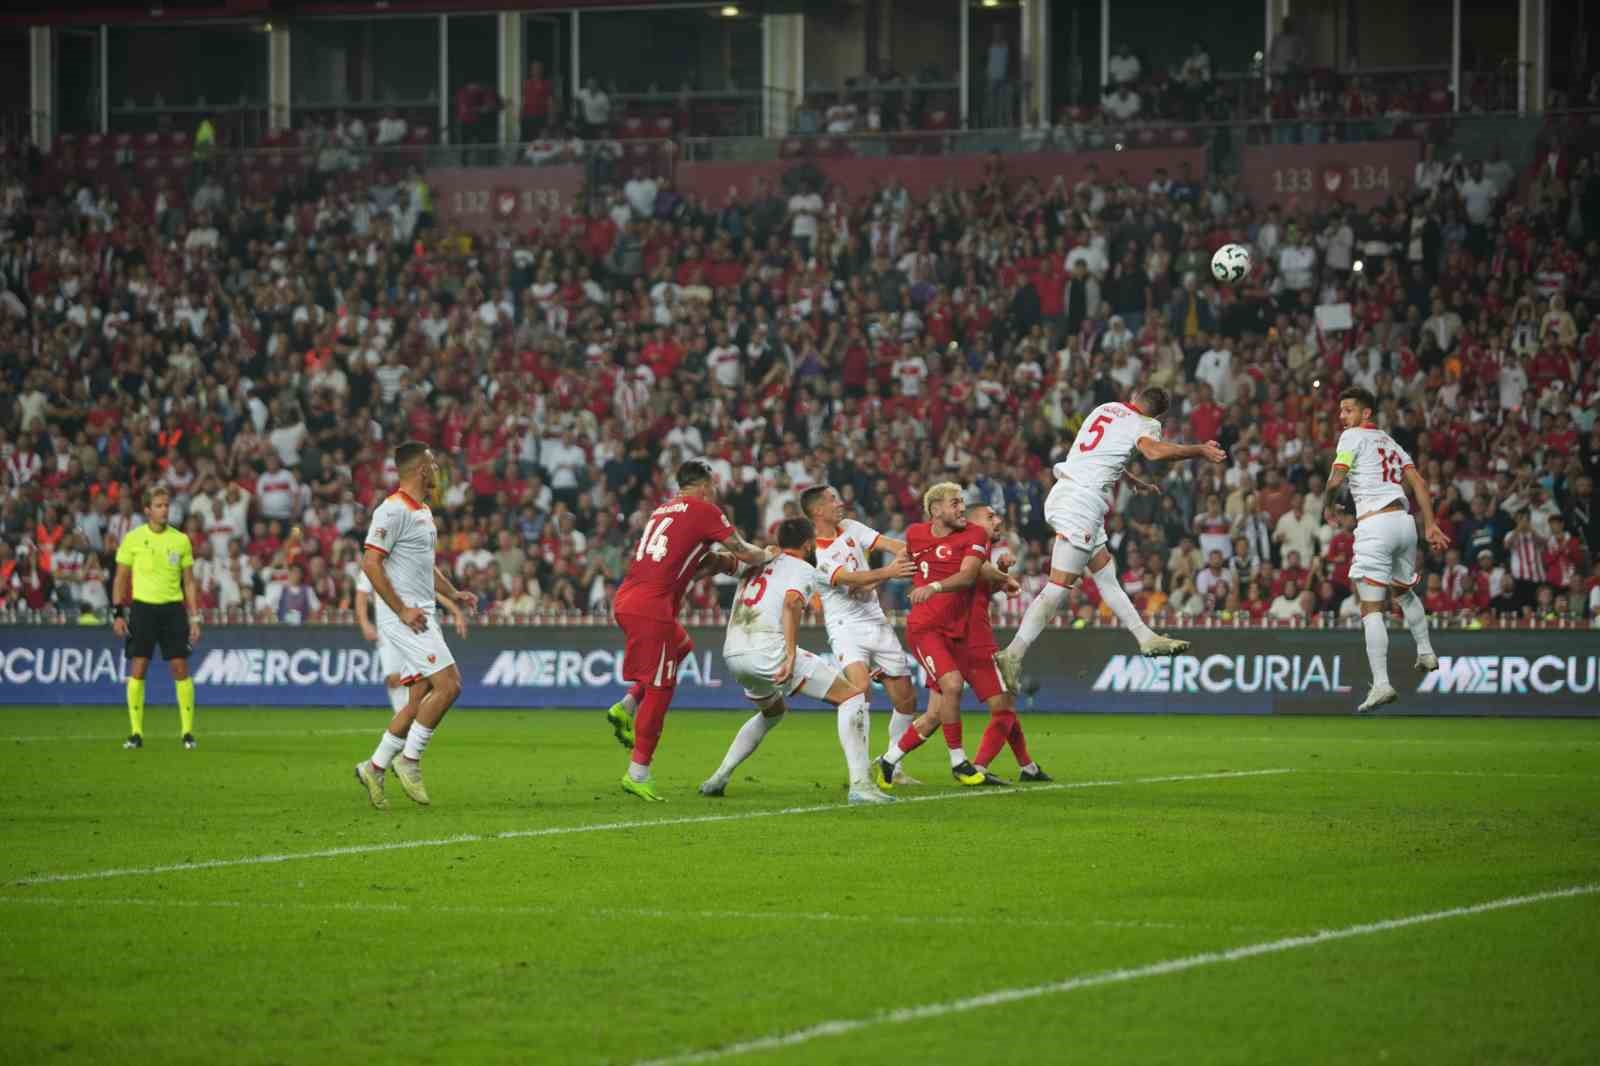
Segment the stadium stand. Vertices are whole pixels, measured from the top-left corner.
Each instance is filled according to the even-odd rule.
[[[1438,618],[1476,625],[1600,620],[1600,325],[1600,156],[1559,128],[1532,170],[1428,160],[1412,184],[1375,211],[1291,212],[1245,201],[1230,181],[1043,184],[1003,174],[917,201],[895,184],[868,198],[831,188],[711,210],[633,167],[558,213],[546,207],[520,232],[478,237],[435,224],[415,125],[381,152],[342,118],[240,165],[196,156],[188,134],[67,140],[44,155],[10,142],[0,161],[0,606],[47,617],[104,617],[110,557],[152,482],[173,489],[175,519],[194,541],[205,606],[230,619],[277,619],[286,586],[309,585],[318,617],[347,617],[364,520],[394,478],[384,455],[408,437],[433,443],[453,471],[440,503],[441,557],[499,621],[556,612],[604,614],[642,523],[681,458],[705,454],[718,468],[736,525],[763,540],[812,483],[835,483],[870,524],[893,531],[916,519],[919,487],[954,476],[1009,515],[1027,602],[1045,578],[1049,533],[1040,514],[1055,457],[1091,407],[1150,379],[1177,392],[1170,437],[1220,440],[1233,455],[1227,468],[1167,470],[1163,498],[1119,498],[1110,531],[1124,586],[1148,614],[1307,625],[1349,616],[1350,520],[1324,514],[1337,391],[1353,381],[1378,392],[1384,423],[1418,461],[1456,547],[1424,561],[1427,605]],[[1294,102],[1292,138],[1384,136],[1406,116],[1346,85],[1347,104]],[[1228,239],[1251,243],[1259,269],[1237,290],[1210,282],[1209,253]],[[1155,114],[1194,114],[1195,87],[1145,91]],[[1356,329],[1319,331],[1315,306],[1350,302]],[[1062,116],[1076,143],[1091,143],[1106,119],[1088,111]],[[830,155],[843,142],[826,136],[784,142],[783,155]],[[620,139],[671,133],[671,120],[628,118]],[[1067,610],[1094,621],[1095,587],[1083,582]],[[706,582],[692,595],[695,610],[714,610],[728,590]],[[942,131],[949,115],[934,105],[919,128]]]

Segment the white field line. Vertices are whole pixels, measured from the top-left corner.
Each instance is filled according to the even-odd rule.
[[[301,729],[292,728],[272,730],[220,731],[202,731],[198,735],[202,740],[214,737],[272,737],[295,738],[307,736],[333,736],[371,734],[383,728],[383,723],[375,721],[371,726],[356,728],[322,729],[313,727]],[[0,736],[0,743],[42,743],[68,741],[87,741],[120,742],[126,739],[126,734],[64,735]],[[160,741],[152,740],[148,744],[153,746]]]
[[[963,927],[984,927],[995,924],[1036,928],[1080,928],[1084,927],[1177,930],[1193,927],[1188,923],[1126,919],[1026,919],[1007,913],[968,916],[946,915],[921,916],[780,911],[676,910],[653,908],[607,908],[575,909],[544,905],[475,906],[471,905],[421,905],[357,901],[325,903],[290,901],[161,899],[157,898],[86,898],[0,895],[0,905],[16,903],[68,907],[83,906],[173,908],[196,910],[275,910],[279,911],[396,914],[452,914],[499,917],[556,917],[610,921],[625,918],[680,920],[756,921],[889,924],[915,926],[940,925]]]
[[[7,883],[19,886],[146,876],[200,870],[258,865],[494,841],[741,821],[805,814],[866,810],[840,803],[814,805],[673,818],[641,819],[506,831],[489,834],[464,833],[449,837],[344,846],[306,851],[135,867],[126,867],[12,879]],[[1293,773],[1289,768],[1159,776],[1118,780],[1070,782],[1012,788],[952,791],[901,799],[900,803],[910,803],[1018,795],[1116,786],[1227,780]],[[875,808],[889,811],[899,804]]]
[[[1600,781],[1600,773],[1572,772],[1568,773],[1542,772],[1404,769],[1350,768],[1346,769],[1328,768],[1301,768],[1298,772],[1309,773],[1355,775],[1436,776],[1476,778],[1517,778]]]
[[[862,1017],[826,1021],[784,1033],[637,1062],[634,1066],[684,1066],[802,1045],[821,1038],[846,1035],[877,1026],[925,1020],[1095,987],[1161,976],[1411,927],[1438,921],[1600,892],[1600,882],[1361,924],[1165,960],[1141,966],[1102,971],[1050,983],[999,990],[945,1002],[886,1011]]]

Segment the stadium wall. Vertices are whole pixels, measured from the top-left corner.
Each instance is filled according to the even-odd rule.
[[[1021,697],[1022,710],[1038,712],[1349,714],[1365,688],[1368,675],[1359,631],[1208,629],[1192,632],[1198,655],[1150,661],[1135,654],[1132,643],[1120,630],[1047,630],[1029,656],[1028,671],[1037,688]],[[1442,669],[1420,681],[1412,671],[1410,642],[1398,631],[1391,645],[1390,673],[1403,694],[1397,712],[1422,715],[1600,716],[1600,636],[1588,631],[1445,631],[1436,636]],[[202,706],[344,707],[385,705],[377,656],[352,627],[238,627],[208,628],[191,662]],[[466,682],[461,706],[514,709],[606,707],[622,695],[620,633],[606,626],[481,627],[464,640],[449,638]],[[120,642],[105,628],[15,627],[0,629],[0,704],[121,704],[123,665]],[[680,672],[678,706],[743,710],[747,705],[721,660],[722,629],[691,626],[697,650]],[[151,668],[149,700],[172,702],[172,686],[165,668]],[[814,629],[802,635],[803,646],[825,648],[824,634]]]

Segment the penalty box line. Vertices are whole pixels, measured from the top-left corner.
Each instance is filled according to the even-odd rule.
[[[794,1047],[822,1038],[846,1035],[879,1026],[932,1019],[1084,989],[1155,977],[1407,928],[1434,922],[1600,892],[1600,883],[1592,883],[1372,922],[1164,960],[1142,966],[1102,971],[1044,984],[999,990],[926,1006],[897,1009],[857,1018],[829,1020],[789,1032],[637,1062],[634,1066],[685,1066]]]
[[[448,837],[345,846],[298,852],[55,874],[10,879],[9,885],[21,887],[259,865],[475,843],[741,821],[806,814],[865,810],[840,803],[814,805],[675,818],[641,819],[522,830],[510,830],[489,834],[466,833]],[[1293,773],[1293,769],[1274,769],[1171,775],[1127,779],[1056,783],[1022,788],[951,792],[903,798],[903,804],[1135,785],[1229,780]],[[899,803],[875,808],[890,811]]]

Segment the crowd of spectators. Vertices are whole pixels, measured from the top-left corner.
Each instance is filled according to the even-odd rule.
[[[605,613],[649,510],[671,492],[670,471],[692,454],[714,463],[731,516],[747,537],[765,539],[811,484],[834,483],[864,521],[893,534],[919,518],[919,489],[953,477],[1006,514],[1027,600],[1045,579],[1050,538],[1041,509],[1058,458],[1088,410],[1151,380],[1175,392],[1168,436],[1222,441],[1230,463],[1140,471],[1162,481],[1161,497],[1119,497],[1107,527],[1124,585],[1144,612],[1170,618],[1328,619],[1353,612],[1348,580],[1354,516],[1324,492],[1339,388],[1360,382],[1381,397],[1378,419],[1416,459],[1455,546],[1420,561],[1434,614],[1492,622],[1509,615],[1591,624],[1600,614],[1600,531],[1594,494],[1600,451],[1600,173],[1592,156],[1489,182],[1480,168],[1426,170],[1373,211],[1292,212],[1244,201],[1231,180],[1161,174],[1144,186],[1091,170],[1049,184],[1010,176],[995,155],[980,182],[915,198],[897,180],[877,189],[808,188],[709,205],[645,177],[539,213],[527,230],[476,236],[435,225],[423,176],[373,180],[311,171],[267,197],[224,161],[181,189],[94,191],[13,167],[0,178],[0,605],[103,617],[113,553],[154,483],[173,491],[173,521],[192,537],[203,604],[242,617],[294,618],[348,610],[366,516],[395,480],[389,450],[411,437],[432,443],[452,474],[437,503],[440,561],[501,621],[549,610]],[[1213,285],[1207,260],[1228,239],[1252,244],[1258,269],[1238,288]],[[1354,329],[1319,330],[1316,308],[1348,303]],[[706,581],[691,590],[691,608],[716,608],[731,590]],[[1094,619],[1094,586],[1081,582],[1067,610]]]

